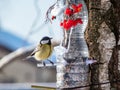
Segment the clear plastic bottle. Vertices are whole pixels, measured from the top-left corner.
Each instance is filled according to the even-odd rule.
[[[71,37],[66,37],[69,39],[68,44],[69,42],[68,47],[70,48],[65,48],[65,47],[61,45],[55,48],[56,53],[57,57],[57,87],[60,88],[69,88],[74,87],[83,86],[88,83],[88,68],[84,61],[85,58],[89,57],[88,48],[86,42],[84,38],[84,33],[87,26],[88,20],[88,11],[85,3],[84,0],[71,0],[70,2],[74,3],[72,4],[78,4],[80,3],[84,6],[82,6],[82,11],[78,14],[80,15],[76,15],[77,18],[81,18],[83,22],[83,24],[79,24],[73,28],[71,28],[70,32],[67,32],[67,35]]]

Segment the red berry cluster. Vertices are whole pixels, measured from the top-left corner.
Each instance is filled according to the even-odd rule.
[[[64,20],[60,23],[60,26],[62,26],[65,30],[69,30],[71,27],[75,27],[77,24],[82,24],[83,23],[82,21],[81,18],[77,18],[77,19],[67,19],[67,20],[66,19]],[[69,16],[69,17],[75,14],[80,12],[82,8],[82,4],[78,4],[78,5],[73,4],[69,7],[68,8],[66,8],[66,10],[64,11],[64,13],[66,16]],[[71,8],[70,7],[71,7]]]
[[[68,19],[69,20],[64,20],[64,21],[60,23],[60,27],[61,26],[66,30],[68,30],[72,27],[76,26],[78,23],[81,24],[83,23],[81,19],[82,18],[77,18],[76,20]]]
[[[77,4],[79,5],[72,4],[70,9],[69,7],[67,8],[66,9],[64,13],[65,15],[70,16],[76,13],[79,13],[82,9],[82,4]]]
[[[72,13],[77,13],[81,11],[82,9],[82,4],[78,4],[78,5],[73,4],[71,7],[73,8],[74,12]]]

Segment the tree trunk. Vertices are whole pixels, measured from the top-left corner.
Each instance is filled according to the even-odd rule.
[[[118,0],[86,0],[89,10],[89,22],[88,27],[86,31],[85,36],[89,48],[89,52],[90,56],[95,58],[99,62],[103,63],[104,64],[96,65],[91,66],[93,67],[91,71],[91,84],[93,84],[91,87],[91,90],[109,90],[111,89],[120,90],[120,50],[120,39],[119,41],[120,35],[120,1]],[[97,85],[93,85],[95,84],[99,84]]]

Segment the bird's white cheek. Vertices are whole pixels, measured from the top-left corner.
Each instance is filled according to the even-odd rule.
[[[42,43],[40,44],[45,44],[49,43],[49,40],[45,40],[40,42]]]

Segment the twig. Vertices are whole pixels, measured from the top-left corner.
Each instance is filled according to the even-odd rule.
[[[50,17],[49,19],[49,14],[57,2],[55,3],[51,6],[49,8],[46,13],[46,21],[44,22],[50,21],[52,24]]]

